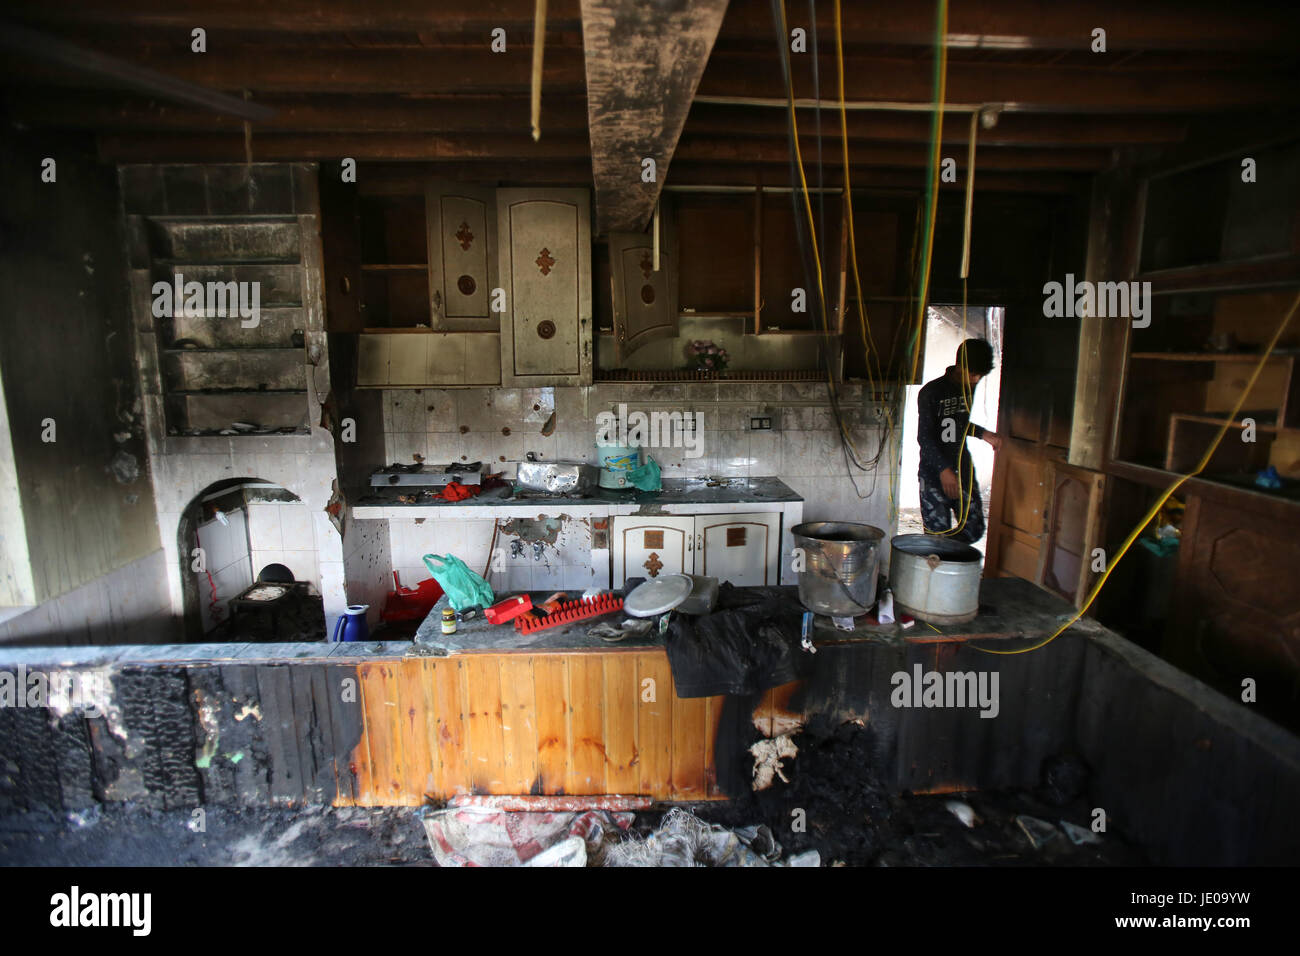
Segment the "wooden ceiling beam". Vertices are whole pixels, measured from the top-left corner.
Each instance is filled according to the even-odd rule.
[[[0,49],[9,53],[8,70],[20,69],[20,63],[34,64],[38,69],[65,71],[83,83],[130,89],[190,106],[251,120],[267,119],[273,114],[266,107],[227,95],[205,84],[188,82],[171,71],[160,71],[70,43],[56,36],[14,24],[0,24]]]
[[[370,94],[384,93],[471,94],[526,92],[531,82],[531,50],[522,46],[497,55],[489,51],[396,49],[392,50],[316,50],[308,48],[210,49],[206,54],[180,56],[154,50],[140,50],[133,61],[146,68],[164,70],[182,81],[224,91],[252,90],[254,94],[289,93]],[[546,51],[544,81],[545,89],[552,94],[581,94],[586,86],[582,51],[563,48]],[[39,80],[60,87],[87,86],[76,72],[42,73]]]
[[[1228,6],[1217,0],[1092,0],[1085,6],[1045,0],[986,0],[980,3],[953,3],[950,8],[947,41],[950,49],[1006,49],[1089,50],[1093,28],[1105,27],[1109,50],[1293,50],[1300,31],[1300,8],[1293,4],[1242,1]],[[280,0],[265,4],[230,3],[223,0],[134,0],[127,6],[116,0],[65,0],[56,5],[44,0],[9,0],[8,15],[45,23],[155,27],[188,31],[197,24],[211,30],[277,31],[295,34],[347,31],[427,31],[436,35],[504,27],[531,31],[533,3],[527,0],[388,0],[381,3],[359,3],[354,0]],[[842,17],[846,42],[928,47],[933,43],[934,4],[844,3]],[[720,34],[723,42],[773,43],[773,32],[769,0],[733,0]],[[548,24],[555,29],[576,29],[581,21],[578,0],[548,0]],[[828,3],[818,5],[818,32],[825,38],[833,36],[833,7]],[[809,27],[806,5],[787,3],[790,27]]]
[[[358,164],[358,189],[365,195],[421,195],[430,177],[448,177],[464,183],[499,184],[575,185],[590,181],[590,166],[572,163],[541,161],[525,165],[510,163],[458,163],[436,164],[421,162],[396,163],[379,161]],[[674,165],[673,181],[665,191],[670,193],[674,187],[742,187],[788,188],[790,184],[785,170],[775,167],[677,161]],[[977,175],[976,192],[1071,193],[1086,194],[1091,178],[1086,174],[1047,171],[1031,174],[991,171]],[[924,189],[925,171],[913,169],[851,167],[854,189],[886,189],[918,194]],[[828,189],[842,186],[842,170],[828,170],[824,183]],[[940,184],[941,191],[961,193],[965,184]]]
[[[522,167],[535,162],[582,161],[591,158],[589,141],[583,134],[547,135],[535,143],[527,133],[483,135],[411,133],[373,133],[356,135],[325,133],[317,134],[254,134],[250,148],[255,161],[335,160],[344,157],[370,161],[475,162],[515,163]],[[163,134],[106,134],[99,138],[104,158],[124,162],[231,162],[245,159],[243,135],[228,133],[199,136],[171,133]],[[681,140],[676,151],[678,160],[721,166],[785,168],[788,164],[788,146],[783,138],[745,139],[704,136]],[[1016,171],[1095,171],[1111,165],[1111,152],[1103,149],[1060,150],[986,147],[977,152],[977,169]],[[899,167],[925,169],[930,155],[926,144],[854,144],[850,146],[851,167]],[[839,149],[824,151],[824,170],[842,166]],[[802,142],[806,168],[811,176],[814,143],[807,138]],[[965,149],[957,151],[958,171],[965,168]],[[599,171],[582,179],[593,179],[600,191]]]
[[[465,33],[477,30],[488,31],[497,26],[525,28],[531,37],[533,6],[532,0],[385,0],[373,3],[350,0],[276,0],[270,3],[234,3],[223,0],[193,0],[179,3],[172,0],[134,0],[126,7],[118,0],[67,0],[54,6],[43,0],[10,0],[7,14],[29,20],[92,25],[119,24],[188,30],[198,25],[210,30],[280,31],[295,34],[328,32],[398,30]],[[556,29],[579,29],[581,21],[578,0],[548,0],[548,23]]]
[[[379,94],[388,93],[452,95],[528,92],[530,81],[531,53],[523,46],[504,54],[463,50],[315,50],[298,48],[216,50],[182,57],[148,50],[130,62],[212,90],[252,90],[255,97],[280,93]],[[1300,78],[1293,72],[1247,71],[1161,72],[1098,68],[1032,66],[1021,63],[949,63],[946,100],[954,109],[999,103],[1006,112],[1097,113],[1184,113],[1284,106]],[[895,103],[923,110],[932,98],[931,64],[924,58],[908,60],[864,57],[846,59],[846,99],[881,106]],[[726,97],[781,106],[787,98],[775,54],[714,51],[697,90],[702,97]],[[575,49],[547,50],[543,85],[547,95],[581,95],[588,87],[583,55]],[[807,57],[795,59],[795,94],[799,99],[813,94]],[[66,70],[38,77],[55,86],[89,86],[81,74]],[[821,58],[822,96],[833,93],[836,73],[831,57]],[[683,64],[666,56],[661,65],[669,72]],[[629,77],[645,73],[628,63]]]
[[[983,146],[977,150],[976,169],[1094,171],[1106,168],[1113,163],[1110,150],[1094,148],[1045,149]],[[789,153],[787,141],[773,138],[761,139],[707,136],[682,137],[676,156],[682,160],[762,164],[789,164]],[[930,155],[929,145],[921,143],[911,144],[849,143],[850,165],[926,168]],[[815,139],[806,135],[799,138],[806,171],[813,168]],[[823,167],[842,166],[841,150],[837,147],[823,150]],[[966,150],[945,151],[944,158],[956,159],[958,171],[966,167]]]
[[[356,132],[497,133],[528,129],[528,100],[523,94],[421,98],[379,94],[345,97],[273,95],[259,97],[259,103],[276,111],[272,120],[254,125],[254,133]],[[28,126],[121,132],[242,131],[241,120],[144,98],[30,89],[10,90],[7,106],[10,118]],[[1176,143],[1184,140],[1190,121],[1185,118],[1005,113],[994,128],[978,131],[980,146],[1061,146],[1096,147]],[[787,123],[784,111],[694,103],[683,128],[683,137],[707,136],[786,137]],[[849,142],[926,143],[930,136],[930,119],[923,113],[883,113],[853,112],[848,115]],[[542,128],[549,133],[573,133],[587,130],[587,109],[585,96],[543,97]],[[943,143],[965,144],[970,130],[966,115],[947,114],[943,126]],[[839,112],[828,106],[822,110],[822,133],[827,141],[839,144]],[[799,111],[800,132],[811,137],[815,127],[813,110]]]
[[[638,0],[581,0],[590,134],[598,233],[642,230],[650,219],[669,168],[684,123],[726,11],[727,0],[663,0],[654,4]],[[653,161],[653,170],[644,164]]]
[[[425,98],[387,94],[350,96],[266,95],[257,101],[275,110],[275,115],[269,122],[254,124],[254,133],[293,132],[395,132],[500,134],[529,129],[529,104],[523,94]],[[7,115],[29,126],[113,131],[202,132],[243,130],[240,121],[141,98],[89,96],[82,93],[28,89],[18,94],[9,90]],[[543,99],[542,114],[543,129],[553,133],[586,133],[587,111],[585,96],[555,96]]]
[[[1032,49],[1089,51],[1094,27],[1105,28],[1110,53],[1134,50],[1258,50],[1295,51],[1295,37],[1300,34],[1300,9],[1293,4],[1245,2],[1227,6],[1217,0],[1091,0],[1086,4],[1063,3],[1052,0],[987,0],[977,3],[952,3],[948,12],[947,46],[951,49]],[[841,10],[845,42],[870,42],[874,44],[929,47],[934,43],[934,4],[844,3]],[[725,39],[775,43],[769,0],[734,0],[721,34]],[[821,38],[834,37],[833,5],[818,4],[817,30]],[[790,28],[811,26],[806,5],[787,2],[787,18]]]
[[[945,102],[967,108],[996,103],[1007,111],[1078,112],[1186,112],[1286,105],[1298,78],[1294,73],[1213,71],[1166,74],[1108,69],[1100,59],[1096,69],[997,63],[948,63]],[[905,60],[861,57],[845,59],[845,100],[882,104],[927,104],[932,102],[932,64],[924,59]],[[774,54],[715,52],[698,89],[701,97],[755,98],[777,107],[788,97]],[[795,98],[812,97],[811,64],[806,57],[795,59],[793,81]],[[833,95],[838,68],[832,57],[822,56],[819,65],[823,98]]]

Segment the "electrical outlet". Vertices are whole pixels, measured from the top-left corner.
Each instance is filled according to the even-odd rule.
[[[772,426],[772,419],[769,417],[751,417],[750,430],[771,430]]]

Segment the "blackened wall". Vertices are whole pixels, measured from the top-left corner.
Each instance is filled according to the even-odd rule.
[[[143,558],[160,549],[144,436],[114,170],[97,163],[80,141],[7,136],[0,149],[0,360],[36,602],[43,602]],[[55,182],[42,182],[42,160],[55,159]],[[54,441],[43,441],[47,420],[53,420]]]

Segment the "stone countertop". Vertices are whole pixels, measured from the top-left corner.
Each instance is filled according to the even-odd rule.
[[[658,634],[612,643],[587,636],[586,629],[599,620],[620,621],[620,615],[589,619],[572,626],[545,629],[522,639],[510,624],[491,626],[483,618],[458,624],[457,634],[444,638],[440,630],[441,602],[421,625],[414,641],[372,641],[348,643],[124,645],[60,647],[44,646],[0,648],[0,669],[74,668],[223,662],[240,663],[315,660],[331,664],[365,663],[378,660],[475,652],[632,650],[664,646]],[[815,645],[859,642],[893,644],[999,639],[1042,639],[1052,633],[1074,613],[1069,603],[1017,577],[982,579],[980,614],[968,624],[932,626],[919,622],[905,631],[897,625],[869,626],[859,622],[852,632],[838,631],[827,617],[816,617]],[[1071,627],[1071,632],[1107,633],[1095,620],[1085,617]],[[797,588],[790,586],[779,589],[797,603]],[[537,592],[535,596],[543,599],[549,594]]]
[[[865,617],[858,618],[852,631],[839,630],[827,616],[815,616],[814,645],[864,642],[897,644],[1047,637],[1071,616],[1073,609],[1067,602],[1019,578],[992,578],[981,581],[980,610],[975,620],[964,624],[932,625],[917,621],[906,630],[900,624],[868,625]],[[642,649],[664,646],[664,639],[654,631],[642,639],[631,638],[611,643],[587,634],[588,629],[600,621],[618,622],[624,616],[620,613],[581,621],[575,624],[544,629],[525,636],[515,631],[512,623],[491,626],[482,616],[459,624],[455,635],[441,634],[441,609],[448,606],[445,594],[420,626],[414,640],[421,652],[438,656],[472,652]],[[783,586],[774,589],[798,605],[798,587]],[[529,592],[533,600],[544,600],[551,592]],[[580,593],[570,590],[569,599],[576,599]],[[1084,618],[1077,626],[1086,626],[1091,623]],[[498,601],[510,595],[498,594]]]
[[[454,502],[438,499],[423,499],[413,504],[399,502],[398,494],[411,494],[416,490],[409,486],[367,487],[355,493],[351,500],[357,517],[398,517],[403,509],[411,509],[411,517],[420,517],[423,510],[454,508],[485,509],[553,507],[561,506],[568,510],[591,509],[604,512],[612,507],[653,508],[657,506],[701,506],[779,504],[804,501],[802,497],[777,477],[752,477],[748,478],[665,478],[659,492],[628,490],[596,489],[587,498],[530,493],[511,493],[509,489],[492,489],[472,498]],[[383,515],[369,513],[383,508]]]

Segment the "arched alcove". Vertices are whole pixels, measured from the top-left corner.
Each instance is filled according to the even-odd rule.
[[[215,482],[198,493],[183,510],[176,530],[184,610],[184,635],[188,642],[309,641],[326,639],[316,530],[310,510],[297,494],[275,483],[256,478],[237,478]],[[257,583],[272,583],[279,587],[253,588]]]

